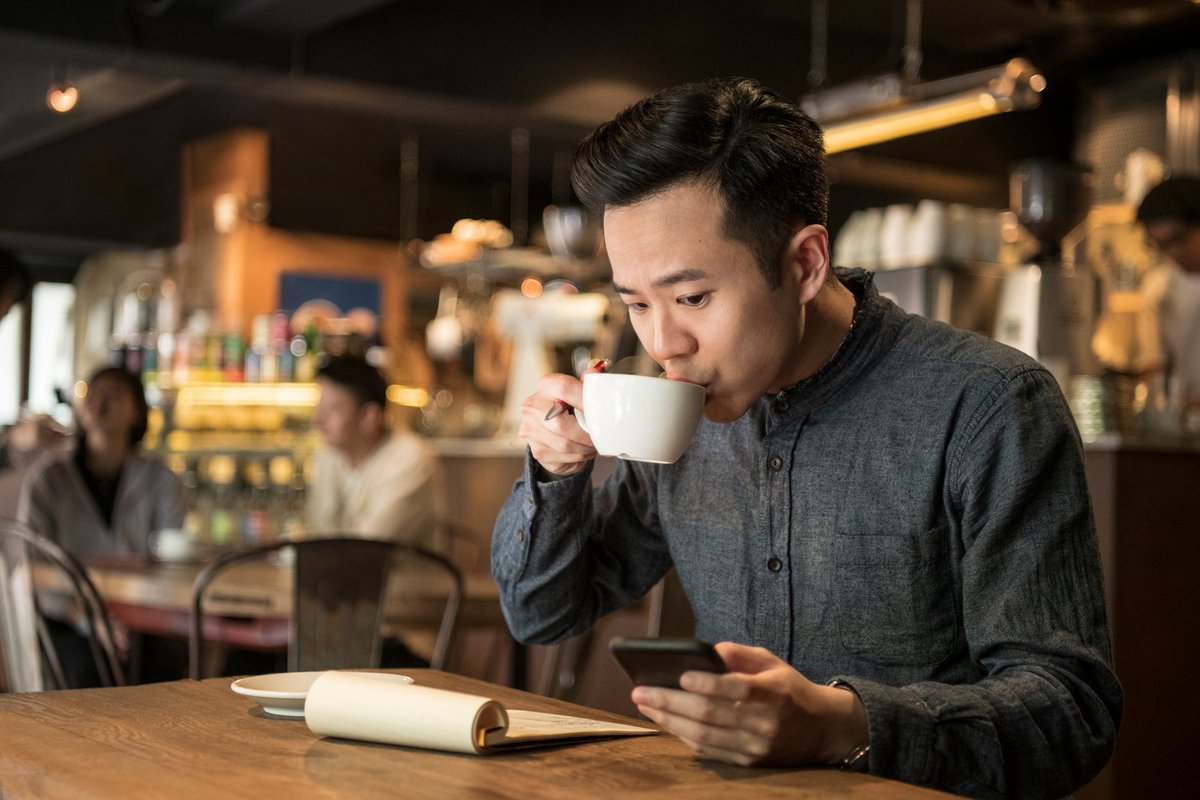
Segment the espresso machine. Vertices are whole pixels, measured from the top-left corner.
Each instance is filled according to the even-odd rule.
[[[1063,258],[1062,242],[1087,216],[1090,200],[1090,174],[1082,168],[1056,161],[1037,159],[1014,164],[1009,173],[1010,208],[1024,227],[1040,242],[1039,253],[1027,262],[1010,269],[1004,277],[997,310],[994,338],[1036,358],[1051,371],[1065,391],[1073,376],[1098,374],[1100,368],[1091,348],[1091,340],[1098,315],[1101,296],[1100,280],[1087,264]]]

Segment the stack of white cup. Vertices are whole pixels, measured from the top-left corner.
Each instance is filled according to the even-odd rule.
[[[1000,212],[993,209],[977,208],[962,204],[948,204],[925,198],[915,205],[898,204],[882,208],[869,208],[853,212],[835,238],[833,255],[836,265],[872,269],[890,269],[928,265],[944,258],[961,261],[1000,261],[1001,237]]]

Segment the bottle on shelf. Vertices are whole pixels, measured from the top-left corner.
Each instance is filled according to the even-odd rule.
[[[270,317],[266,315],[257,315],[252,322],[250,343],[245,352],[245,361],[244,378],[246,382],[253,382],[268,381],[274,379],[263,374],[267,371],[266,363],[270,339]]]
[[[247,488],[242,521],[242,535],[245,542],[250,545],[267,544],[275,539],[274,525],[270,513],[270,493],[267,470],[260,460],[255,459],[247,463],[244,473],[245,484]]]
[[[205,335],[203,351],[201,355],[201,380],[213,382],[222,380],[224,369],[224,337],[219,331],[209,330]]]
[[[222,378],[227,382],[237,383],[244,381],[245,342],[241,333],[235,330],[231,330],[225,334],[222,355]]]
[[[201,483],[196,465],[189,459],[184,459],[183,469],[178,473],[185,491],[185,511],[184,528],[194,543],[209,540],[209,518],[212,504],[207,501],[207,486]]]
[[[297,457],[280,455],[272,459],[269,466],[272,511],[275,518],[275,531],[277,536],[290,539],[301,539],[305,537],[306,501],[306,491],[307,485],[304,473],[303,462]]]
[[[141,361],[141,376],[144,384],[149,387],[157,386],[159,382],[159,362],[158,335],[152,331],[141,335],[140,339]]]
[[[209,537],[214,545],[222,547],[229,546],[235,543],[235,535],[237,531],[236,516],[236,461],[232,455],[212,456],[209,462],[209,476],[213,491],[213,506],[210,517]]]

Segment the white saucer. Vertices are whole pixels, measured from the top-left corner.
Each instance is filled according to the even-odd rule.
[[[279,716],[300,718],[304,716],[304,705],[308,691],[312,684],[325,671],[310,671],[308,672],[279,673],[247,677],[235,681],[230,685],[233,691],[258,701],[266,713]],[[355,672],[356,674],[384,681],[407,684],[414,683],[410,676],[389,673]]]

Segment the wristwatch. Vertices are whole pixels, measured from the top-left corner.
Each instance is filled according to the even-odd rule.
[[[839,768],[843,770],[863,773],[867,773],[869,763],[868,756],[870,749],[870,744],[857,746],[840,762]]]
[[[837,766],[843,770],[864,773],[868,772],[870,745],[868,743],[857,746],[846,755]],[[835,679],[830,681],[827,685],[854,693],[853,686],[843,681]]]

